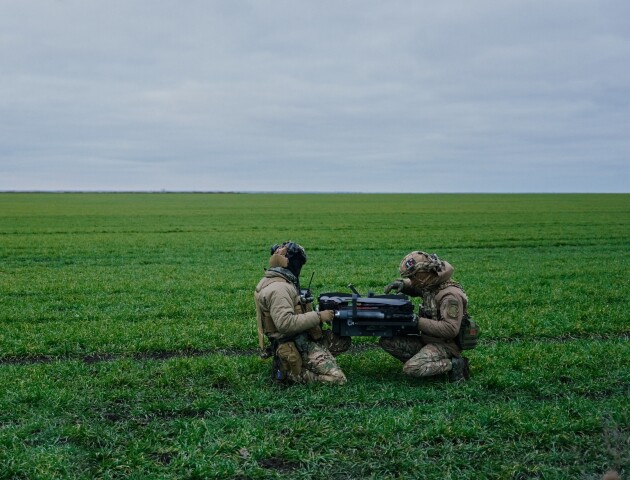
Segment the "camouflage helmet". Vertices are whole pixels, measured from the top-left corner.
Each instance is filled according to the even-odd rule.
[[[436,254],[430,254],[420,251],[414,251],[405,256],[401,262],[399,271],[401,276],[404,278],[408,278],[420,272],[439,272],[443,269],[444,264]]]

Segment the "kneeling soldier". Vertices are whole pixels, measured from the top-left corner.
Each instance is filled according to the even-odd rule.
[[[451,280],[454,269],[450,263],[441,260],[437,255],[416,251],[407,255],[400,264],[400,274],[402,278],[390,283],[385,289],[385,294],[393,290],[399,293],[403,293],[416,297],[422,297],[422,307],[418,325],[421,335],[417,337],[408,336],[382,337],[378,343],[384,350],[404,362],[403,372],[411,376],[426,377],[449,372],[450,381],[459,382],[469,379],[468,359],[461,356],[461,350],[456,340],[464,317],[467,313],[468,298],[459,284]]]
[[[262,348],[263,335],[270,339],[273,357],[272,373],[274,381],[304,383],[321,382],[343,384],[347,381],[329,348],[335,349],[335,353],[340,353],[350,347],[348,342],[332,336],[330,331],[322,332],[322,322],[329,322],[333,319],[334,311],[313,312],[311,303],[302,298],[299,280],[301,269],[307,260],[304,248],[292,241],[271,247],[270,267],[258,284],[254,293],[256,307],[259,336]]]

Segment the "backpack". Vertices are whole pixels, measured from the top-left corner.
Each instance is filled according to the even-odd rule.
[[[470,350],[476,348],[480,331],[478,326],[474,320],[467,314],[463,317],[459,333],[456,338],[456,342],[461,350]]]

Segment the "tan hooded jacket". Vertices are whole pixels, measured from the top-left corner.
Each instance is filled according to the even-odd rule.
[[[320,319],[316,311],[304,312],[296,286],[280,273],[272,270],[268,270],[257,286],[254,294],[259,332],[261,332],[269,338],[281,340],[306,331],[320,324]]]
[[[418,324],[423,344],[436,343],[443,344],[454,356],[459,357],[461,352],[456,343],[455,339],[459,332],[463,317],[467,312],[468,298],[460,286],[451,280],[454,270],[451,264],[444,260],[444,267],[437,275],[430,285],[422,288],[415,287],[409,278],[403,280],[404,285],[403,292],[411,296],[422,297],[424,309],[431,311],[431,318],[419,317]]]

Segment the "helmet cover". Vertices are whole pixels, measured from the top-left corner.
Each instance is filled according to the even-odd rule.
[[[444,266],[444,264],[436,254],[430,254],[420,251],[414,251],[405,256],[401,262],[399,270],[400,274],[403,278],[408,278],[420,272],[440,272]]]

